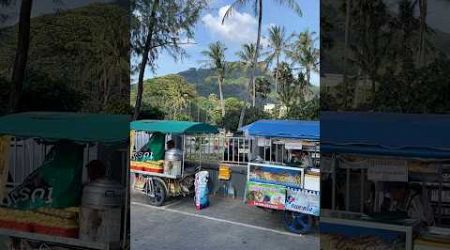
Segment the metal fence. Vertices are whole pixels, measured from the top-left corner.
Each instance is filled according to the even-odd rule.
[[[220,162],[238,165],[246,165],[249,161],[258,158],[263,161],[275,164],[284,164],[290,161],[290,155],[289,151],[286,147],[286,141],[282,139],[266,139],[266,144],[261,144],[257,142],[257,140],[244,137],[229,137],[221,135],[212,135],[208,136],[186,136],[186,159],[191,161],[210,162]],[[318,142],[314,143],[309,143],[312,145],[304,147],[304,150],[310,152],[314,165],[318,165],[320,157]]]
[[[231,137],[212,135],[202,136],[186,136],[186,159],[190,161],[203,162],[222,162],[235,164],[239,165],[247,163],[250,158],[250,152],[251,140],[243,137]]]
[[[246,165],[251,160],[258,158],[263,161],[275,164],[284,164],[290,160],[290,154],[288,149],[286,149],[286,140],[282,139],[265,139],[265,143],[261,144],[258,140],[240,136],[241,137],[218,135],[187,135],[185,138],[184,151],[186,160],[193,162],[221,162],[236,165]],[[139,150],[148,142],[149,136],[147,132],[136,132],[135,143],[135,150]],[[308,146],[303,149],[311,153],[314,165],[318,165],[319,159],[319,148],[318,142],[313,146]],[[177,145],[182,146],[181,142]]]

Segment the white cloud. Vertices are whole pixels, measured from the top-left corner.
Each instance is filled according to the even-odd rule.
[[[189,48],[193,47],[197,44],[196,43],[195,39],[184,37],[180,39],[180,41],[181,47],[186,49]]]
[[[221,7],[216,15],[209,13],[202,17],[202,22],[212,35],[217,36],[218,40],[240,44],[245,43],[256,43],[258,23],[256,18],[248,13],[245,12],[233,11],[232,15],[227,18],[222,25],[222,19],[226,11],[229,7],[229,5]],[[261,41],[262,45],[268,44],[267,43],[266,39],[262,37]]]

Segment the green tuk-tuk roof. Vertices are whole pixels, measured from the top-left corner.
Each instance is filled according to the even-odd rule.
[[[129,137],[129,116],[123,115],[97,114],[82,113],[62,112],[26,112],[7,115],[0,118],[0,135],[8,135],[29,138],[41,138],[47,140],[68,140],[80,142],[116,143],[125,142]]]
[[[213,134],[218,133],[218,129],[211,125],[205,123],[185,121],[161,120],[139,120],[137,121],[132,121],[130,127],[134,130],[139,131],[154,132],[158,132],[166,134]]]

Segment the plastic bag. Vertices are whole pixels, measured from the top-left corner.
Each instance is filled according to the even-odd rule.
[[[199,210],[205,208],[209,206],[209,202],[208,195],[209,192],[207,184],[208,184],[209,174],[207,171],[201,171],[195,174],[195,183],[194,181],[195,189],[195,206],[197,210]]]

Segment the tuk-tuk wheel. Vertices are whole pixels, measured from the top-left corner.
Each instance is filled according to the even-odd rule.
[[[310,232],[312,228],[313,224],[313,219],[311,215],[304,214],[297,212],[290,211],[286,210],[283,217],[283,221],[285,226],[287,230],[293,233],[300,234],[305,234]]]
[[[154,179],[153,180],[153,186],[154,194],[153,196],[149,194],[150,190],[147,190],[148,195],[148,201],[150,205],[157,206],[161,206],[164,202],[166,198],[166,191],[163,184],[162,184],[160,180]]]

